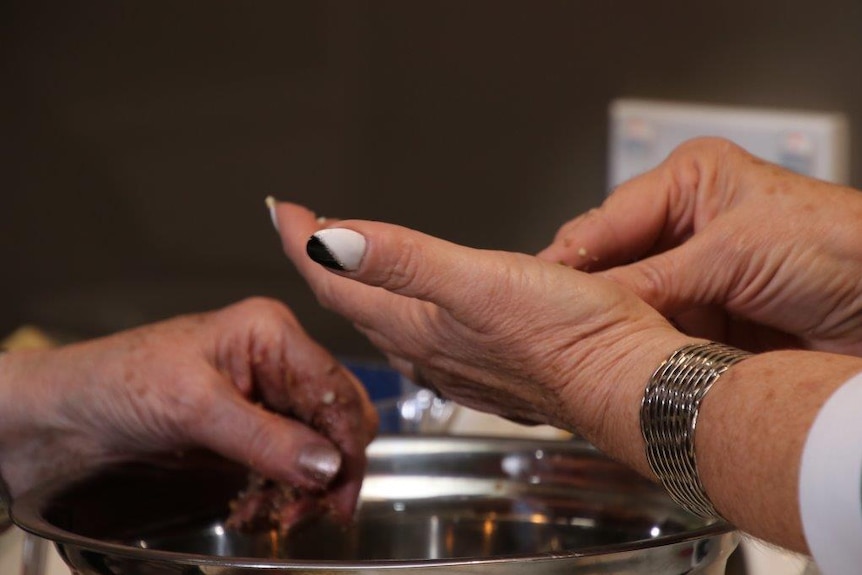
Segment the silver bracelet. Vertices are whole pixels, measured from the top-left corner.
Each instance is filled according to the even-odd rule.
[[[641,431],[646,444],[646,454],[650,468],[673,499],[688,511],[702,518],[720,517],[706,493],[699,476],[695,452],[695,432],[700,404],[711,387],[729,367],[752,354],[720,343],[703,343],[685,346],[676,351],[655,370],[644,392],[640,416]]]

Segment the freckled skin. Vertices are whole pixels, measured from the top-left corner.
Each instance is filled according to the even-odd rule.
[[[321,229],[308,208],[286,202],[276,206],[283,249],[323,304],[356,325],[402,373],[467,406],[517,420],[548,423],[578,433],[605,452],[651,478],[639,417],[645,384],[657,366],[679,347],[714,339],[758,353],[727,370],[705,398],[699,413],[695,441],[700,479],[717,510],[741,530],[781,546],[806,552],[798,505],[800,458],[806,433],[824,399],[862,368],[862,250],[862,196],[858,191],[802,177],[764,164],[729,142],[712,139],[683,145],[661,166],[619,187],[599,208],[562,226],[551,245],[536,256],[472,249],[396,225],[360,219],[326,223],[362,234],[367,244],[357,269],[332,272],[308,256],[307,238]],[[823,202],[814,219],[808,208]],[[577,254],[581,246],[597,261]]]

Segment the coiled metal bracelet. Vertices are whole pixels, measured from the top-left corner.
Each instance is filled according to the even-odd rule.
[[[711,518],[720,516],[707,495],[700,479],[695,454],[695,432],[700,404],[711,387],[729,367],[752,354],[720,343],[711,342],[685,346],[677,350],[653,372],[645,390],[640,413],[641,431],[646,444],[646,454],[651,469],[674,500],[690,512],[700,517]]]

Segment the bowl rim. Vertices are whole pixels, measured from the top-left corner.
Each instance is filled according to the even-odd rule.
[[[724,520],[718,519],[694,529],[626,542],[539,553],[517,553],[497,555],[490,557],[465,557],[437,559],[385,560],[303,560],[283,558],[262,558],[238,556],[219,556],[196,553],[144,548],[129,544],[112,542],[75,533],[49,522],[41,511],[52,498],[78,480],[85,480],[95,474],[91,471],[74,478],[42,485],[27,492],[13,501],[10,510],[11,519],[19,528],[56,544],[108,555],[143,561],[245,569],[275,569],[317,571],[361,571],[381,569],[437,567],[472,565],[492,565],[516,561],[521,563],[623,554],[657,548],[691,544],[698,540],[731,536],[736,537],[735,528]],[[403,435],[379,436],[369,447],[370,455],[396,449],[399,443],[405,442],[412,447],[439,448],[441,443],[461,451],[481,448],[489,452],[500,451],[503,445],[509,451],[547,449],[583,450],[599,453],[593,446],[580,440],[527,439],[503,437],[432,435]],[[96,473],[112,468],[110,464],[99,469]]]

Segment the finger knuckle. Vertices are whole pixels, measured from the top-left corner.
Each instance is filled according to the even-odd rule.
[[[661,296],[667,292],[668,286],[667,275],[665,269],[649,260],[646,260],[637,264],[636,269],[637,273],[636,278],[637,285],[635,286],[639,296],[646,301],[655,302]]]
[[[677,159],[682,158],[703,157],[704,155],[721,156],[742,152],[743,149],[727,138],[712,136],[705,136],[691,139],[684,142],[679,145],[671,152],[670,157]]]
[[[255,315],[268,315],[279,316],[291,313],[284,304],[276,300],[270,298],[259,296],[252,296],[241,301],[236,307],[244,313],[249,313]]]
[[[277,434],[275,427],[275,422],[269,418],[263,418],[251,427],[246,438],[246,451],[248,454],[249,462],[254,466],[268,463],[273,461],[277,455],[274,447],[277,443],[272,440]]]
[[[273,329],[280,329],[284,326],[298,326],[298,321],[295,315],[287,306],[280,302],[270,298],[255,296],[244,300],[238,304],[235,309],[238,316],[244,321],[252,321],[257,327],[266,331]]]
[[[387,289],[397,292],[404,290],[408,286],[413,285],[419,277],[419,272],[422,259],[422,249],[418,243],[407,241],[401,241],[397,251],[397,255],[391,266],[383,271],[383,284]]]

